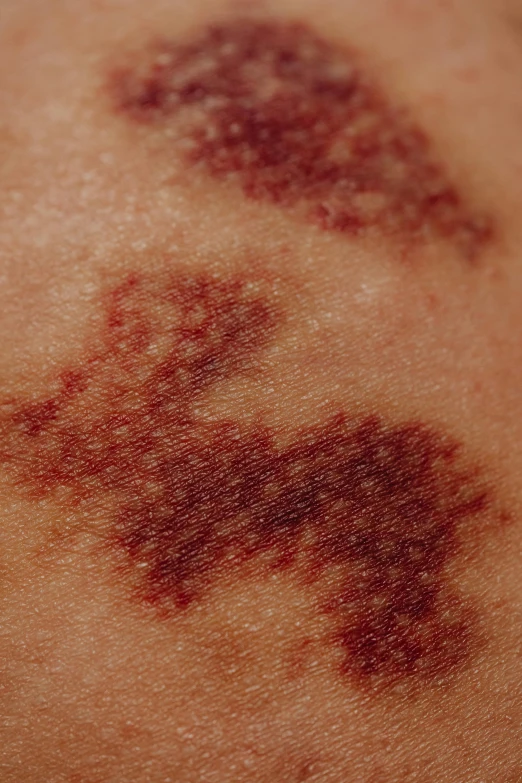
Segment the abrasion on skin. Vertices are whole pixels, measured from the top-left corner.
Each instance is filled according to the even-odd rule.
[[[220,385],[254,370],[287,321],[285,309],[266,282],[254,279],[251,271],[223,277],[175,268],[165,274],[129,274],[102,296],[104,318],[101,332],[75,367],[64,368],[55,376],[53,393],[37,399],[10,398],[0,408],[0,464],[21,491],[32,498],[52,498],[69,512],[92,505],[106,510],[107,526],[101,533],[109,549],[123,556],[124,569],[114,574],[129,586],[130,599],[158,608],[158,618],[169,622],[201,605],[224,578],[240,579],[245,564],[260,581],[273,573],[291,573],[316,591],[315,611],[327,616],[331,630],[323,642],[339,652],[341,680],[362,689],[406,683],[430,686],[466,668],[476,658],[480,635],[477,611],[447,576],[464,540],[477,537],[497,514],[495,495],[478,468],[464,458],[460,444],[432,425],[416,421],[394,423],[378,413],[362,419],[339,407],[323,420],[290,432],[283,444],[279,430],[230,418],[210,421],[201,414]]]
[[[494,220],[472,208],[448,175],[425,132],[408,119],[406,112],[389,102],[373,79],[364,75],[355,52],[322,39],[303,23],[278,20],[232,19],[197,31],[189,41],[162,39],[133,54],[130,65],[110,69],[109,86],[112,103],[124,118],[167,131],[165,138],[167,149],[180,152],[185,162],[220,180],[236,182],[247,196],[288,208],[322,228],[354,236],[385,235],[405,243],[443,241],[467,261],[474,261],[494,237]]]

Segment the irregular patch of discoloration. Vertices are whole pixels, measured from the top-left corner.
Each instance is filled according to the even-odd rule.
[[[139,599],[158,608],[169,619],[198,606],[223,579],[239,578],[245,565],[261,579],[272,573],[292,573],[316,594],[315,610],[330,618],[332,649],[342,652],[341,671],[346,680],[362,688],[370,684],[389,686],[398,682],[433,683],[466,667],[479,648],[475,612],[449,581],[446,570],[460,550],[461,538],[486,525],[495,509],[493,494],[476,469],[466,465],[457,442],[432,426],[418,422],[395,423],[378,414],[361,419],[340,408],[323,421],[292,432],[285,445],[274,429],[233,419],[205,420],[200,411],[216,385],[253,367],[286,321],[284,310],[267,285],[242,275],[225,277],[177,272],[161,276],[130,274],[104,296],[105,317],[101,337],[78,368],[66,369],[58,376],[54,394],[38,400],[10,399],[0,419],[0,462],[23,490],[33,497],[56,496],[65,489],[68,509],[92,502],[111,516],[104,535],[113,551],[124,553],[125,570]]]
[[[110,91],[118,111],[131,119],[158,127],[179,128],[178,145],[188,164],[199,166],[213,177],[238,183],[247,196],[292,209],[323,228],[352,236],[387,235],[400,241],[417,243],[442,240],[453,246],[464,259],[474,260],[494,236],[492,219],[473,210],[432,150],[428,135],[408,119],[404,111],[387,101],[381,89],[362,72],[357,55],[322,39],[303,23],[242,19],[209,26],[187,42],[163,40],[133,57],[131,66],[110,72]],[[174,145],[172,136],[165,137],[168,144]]]

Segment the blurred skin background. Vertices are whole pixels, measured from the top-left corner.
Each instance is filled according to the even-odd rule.
[[[300,643],[300,626],[307,621],[307,605],[297,590],[283,582],[224,586],[194,618],[167,625],[131,605],[112,582],[104,557],[93,557],[87,533],[69,546],[54,544],[73,519],[49,501],[30,501],[0,474],[0,780],[4,783],[296,783],[303,781],[348,783],[522,783],[522,316],[521,205],[522,201],[522,4],[515,0],[280,0],[272,5],[224,4],[217,0],[0,0],[0,374],[3,398],[44,394],[52,369],[76,362],[99,312],[97,296],[104,274],[159,267],[170,252],[182,257],[186,267],[219,271],[242,263],[245,243],[273,274],[300,280],[300,301],[306,315],[273,350],[260,378],[214,401],[224,415],[246,417],[257,408],[274,427],[317,422],[328,399],[362,411],[382,410],[441,424],[490,467],[514,520],[508,529],[481,543],[481,554],[461,577],[461,587],[479,603],[491,639],[486,655],[448,687],[382,699],[342,686]],[[270,18],[303,20],[323,37],[358,49],[368,72],[394,104],[404,106],[428,136],[453,181],[496,221],[499,237],[473,266],[457,263],[443,247],[420,247],[405,258],[384,236],[369,244],[302,225],[282,210],[243,198],[242,194],[165,157],[160,139],[141,128],[130,128],[113,112],[104,87],[105,75],[147,41],[163,34],[178,39],[207,22],[252,10]]]

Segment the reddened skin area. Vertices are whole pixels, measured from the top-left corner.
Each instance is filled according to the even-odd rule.
[[[248,575],[291,574],[313,597],[310,610],[327,619],[324,641],[341,682],[361,690],[432,687],[450,679],[473,663],[486,642],[479,608],[458,589],[454,568],[467,544],[505,519],[491,481],[451,434],[427,421],[394,419],[380,409],[363,416],[338,403],[320,419],[282,431],[259,418],[254,422],[236,418],[233,404],[227,416],[204,417],[205,408],[221,384],[255,371],[285,329],[291,329],[299,309],[289,289],[283,298],[257,270],[267,267],[262,258],[239,267],[235,274],[192,270],[173,257],[161,273],[144,257],[100,294],[102,322],[98,336],[85,345],[83,357],[56,372],[47,395],[3,399],[0,411],[0,464],[21,492],[33,499],[52,499],[68,513],[94,506],[105,520],[98,533],[107,551],[117,554],[114,575],[133,601],[156,609],[158,620],[173,621],[201,605],[218,585]],[[181,157],[184,168],[239,188],[248,198],[263,200],[339,235],[361,238],[372,235],[399,244],[441,243],[469,265],[495,237],[494,219],[475,210],[438,159],[430,138],[364,73],[357,53],[322,39],[301,22],[238,18],[206,26],[181,42],[169,38],[149,44],[125,67],[111,68],[108,83],[111,106],[120,120],[160,134],[161,151]]]
[[[474,208],[446,171],[427,133],[412,121],[405,110],[389,101],[373,78],[365,73],[356,52],[323,39],[304,23],[273,19],[232,18],[195,31],[192,37],[180,41],[167,37],[153,42],[131,56],[129,65],[109,68],[108,86],[111,104],[121,118],[165,132],[165,150],[182,156],[185,164],[222,182],[235,183],[247,197],[271,203],[321,228],[353,237],[385,236],[403,246],[441,241],[467,262],[475,261],[496,236],[494,219]]]
[[[291,573],[315,592],[314,610],[329,617],[330,632],[323,642],[339,652],[339,681],[361,690],[394,688],[399,683],[419,689],[441,683],[471,665],[484,643],[479,613],[448,574],[466,541],[475,539],[500,516],[496,495],[480,469],[466,458],[462,444],[436,426],[416,420],[395,422],[379,411],[362,418],[341,407],[319,422],[294,430],[286,443],[272,427],[227,418],[208,420],[200,415],[210,395],[222,382],[254,369],[285,323],[285,305],[251,270],[225,275],[188,271],[173,262],[168,274],[127,273],[100,298],[104,314],[101,332],[75,367],[63,367],[54,380],[54,392],[36,399],[11,398],[2,405],[0,423],[0,463],[22,493],[32,498],[53,497],[70,511],[90,503],[105,509],[108,522],[101,534],[108,549],[118,553],[124,566],[113,575],[128,587],[130,599],[157,608],[159,621],[175,622],[180,614],[193,611],[223,579],[240,579],[245,565],[261,579],[272,573]]]

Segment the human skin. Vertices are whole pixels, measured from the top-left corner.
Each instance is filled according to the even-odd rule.
[[[522,780],[521,368],[522,278],[518,261],[521,152],[519,146],[521,48],[518,3],[468,2],[287,2],[250,8],[214,2],[87,2],[2,0],[0,15],[0,336],[0,508],[2,512],[0,662],[0,778],[2,782],[143,783],[322,781],[334,783],[516,783]],[[132,419],[123,454],[88,422],[106,422],[124,408],[107,400],[114,387],[112,372],[141,412],[148,397],[136,379],[143,370],[135,333],[125,338],[136,356],[128,367],[118,354],[118,302],[123,301],[123,327],[156,324],[155,351],[170,349],[162,325],[173,317],[150,291],[174,291],[188,309],[184,285],[207,278],[220,281],[238,280],[285,317],[244,327],[247,359],[224,360],[221,381],[180,384],[193,418],[194,399],[216,447],[225,437],[215,422],[233,421],[242,439],[256,427],[266,427],[280,451],[316,433],[339,410],[354,424],[376,416],[391,433],[413,421],[459,446],[459,470],[468,471],[476,495],[487,487],[486,509],[458,525],[463,546],[448,547],[440,583],[463,601],[453,609],[458,620],[469,604],[470,642],[445,661],[429,641],[421,645],[429,673],[378,657],[370,677],[344,647],[330,643],[330,614],[316,610],[340,583],[330,555],[306,559],[306,545],[298,549],[304,567],[275,567],[265,559],[291,551],[279,543],[247,559],[244,544],[228,544],[232,565],[208,568],[208,582],[180,580],[170,594],[161,579],[154,593],[114,520],[127,479],[141,488],[135,442],[148,425],[149,408]],[[187,41],[210,23],[252,14],[277,25],[295,19],[354,56],[367,81],[426,135],[430,160],[436,161],[464,204],[448,223],[426,215],[428,238],[420,238],[399,218],[396,236],[379,214],[367,233],[319,224],[306,208],[249,193],[243,181],[216,176],[210,164],[194,165],[183,152],[183,139],[168,136],[177,121],[143,114],[121,74],[134,67],[146,72],[151,40]],[[58,447],[71,432],[84,432],[99,450],[114,446],[118,462],[113,470],[82,458],[61,473]],[[18,434],[35,426],[32,406],[59,399],[59,415],[45,423],[40,446]],[[492,226],[491,234],[463,245],[461,232],[447,229],[480,218]],[[153,456],[185,427],[180,412],[173,432],[166,417],[155,427]],[[374,556],[341,561],[341,575],[364,580]],[[88,390],[60,398],[59,383],[88,371]],[[137,279],[137,300],[116,293]],[[304,579],[311,563],[328,572]],[[158,472],[144,470],[150,486],[158,486]],[[363,609],[379,596],[363,589]],[[429,621],[445,641],[440,618]],[[223,294],[219,284],[203,308]],[[441,472],[441,487],[456,476]]]

